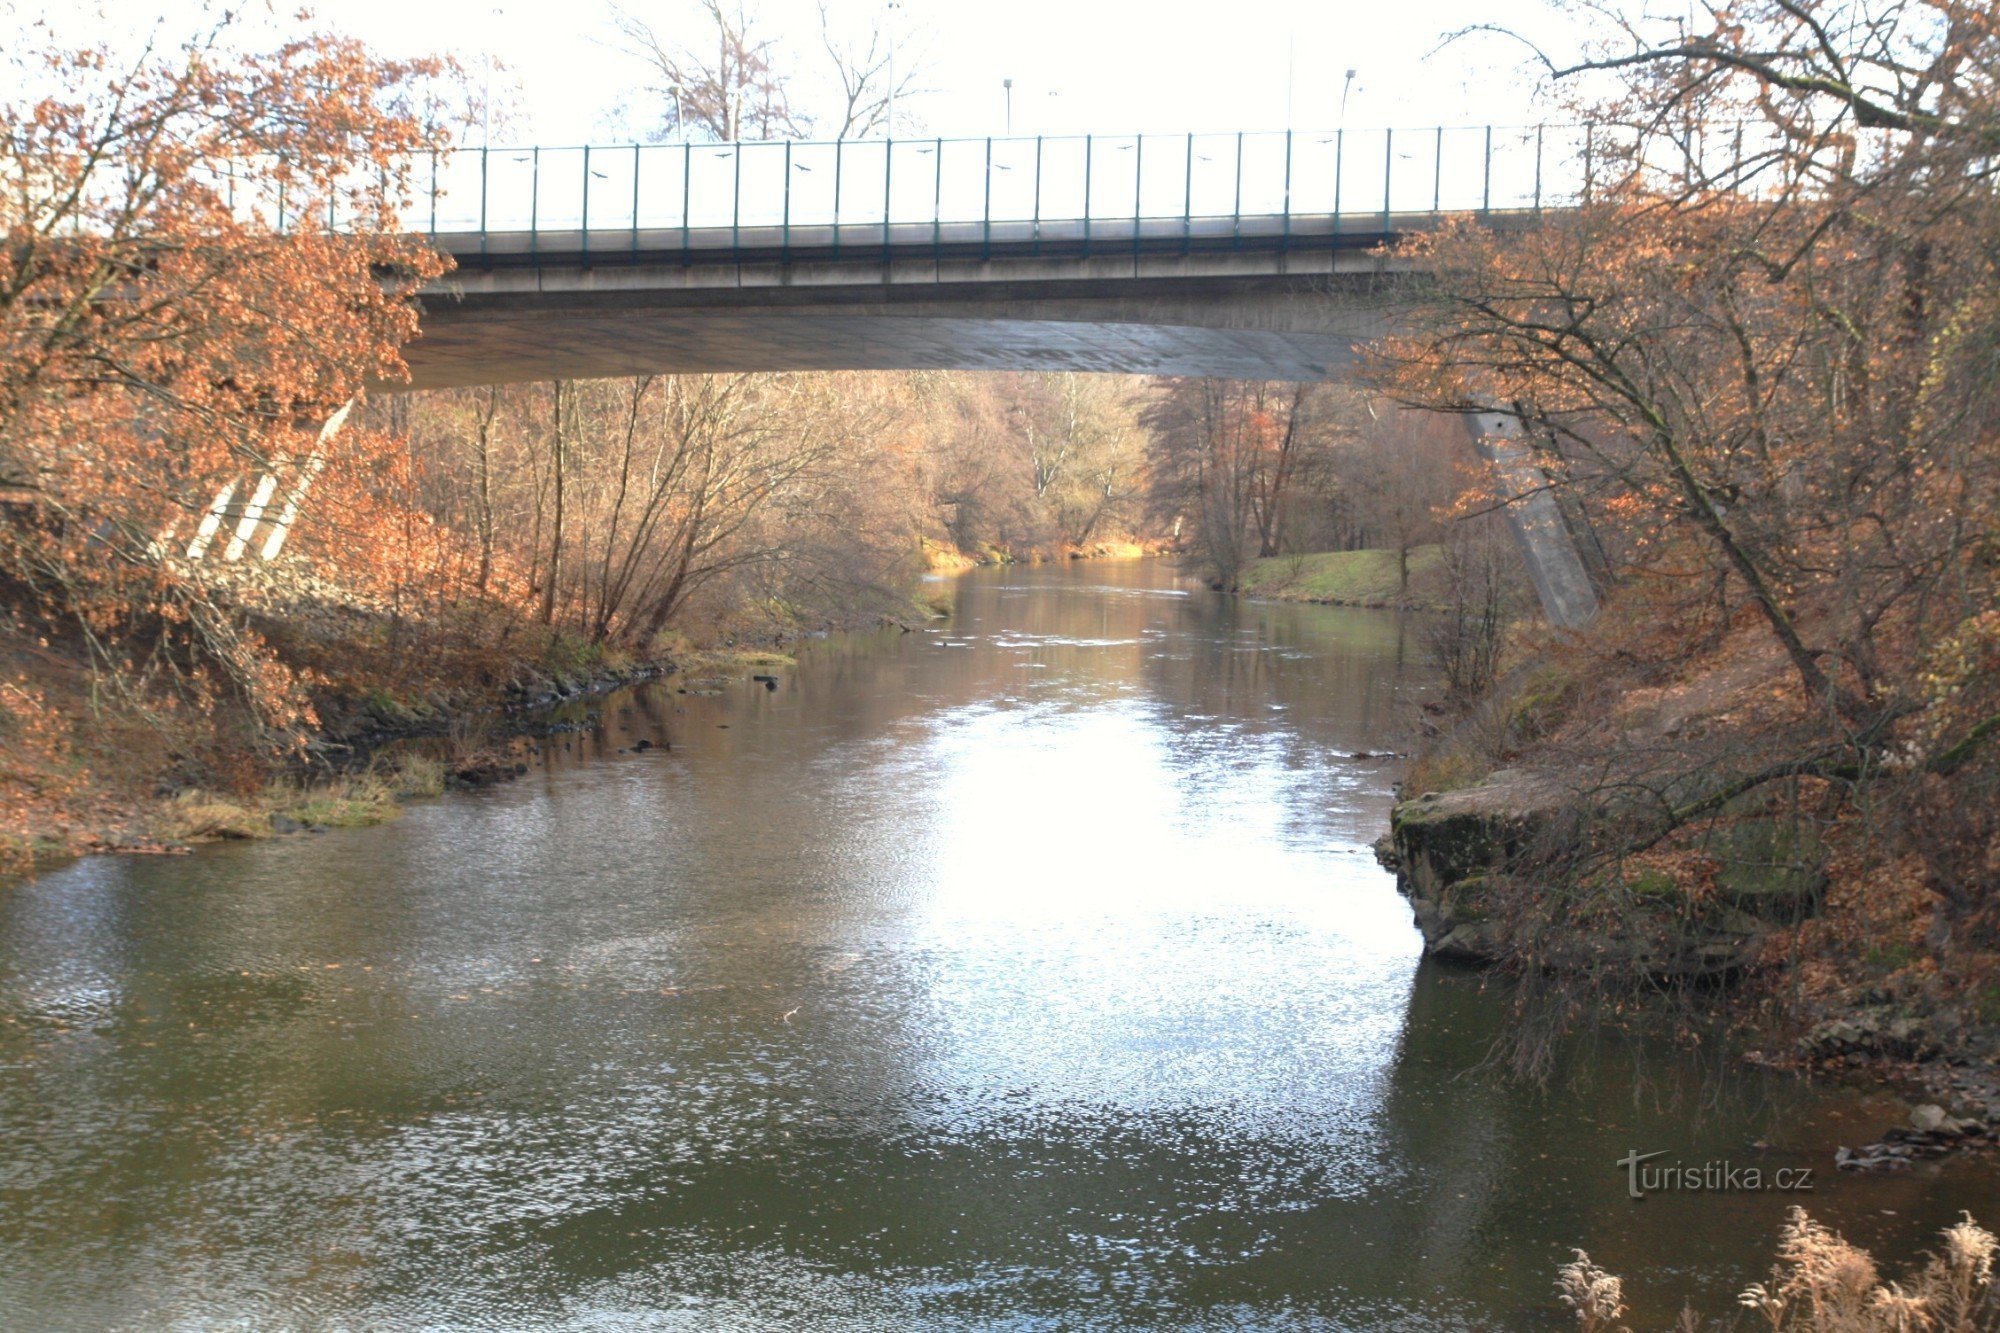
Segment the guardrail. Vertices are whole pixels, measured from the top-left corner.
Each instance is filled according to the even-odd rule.
[[[542,238],[556,233],[593,256],[658,251],[662,232],[686,251],[740,248],[747,231],[774,238],[782,254],[808,233],[821,249],[919,238],[992,241],[996,227],[1009,235],[1059,224],[1089,251],[1095,229],[1134,241],[1180,228],[1185,236],[1244,238],[1247,220],[1263,245],[1273,222],[1287,240],[1295,220],[1312,219],[1314,233],[1393,232],[1400,222],[1449,214],[1531,214],[1588,200],[1614,140],[1631,132],[1587,124],[1358,130],[703,143],[575,147],[467,148],[411,164],[416,198],[401,216],[406,230],[448,240],[462,256],[505,236],[508,250],[537,254]],[[1697,148],[1698,159],[1745,162],[1745,126],[1736,124],[1712,133]],[[280,231],[298,223],[281,195],[256,206]],[[338,199],[328,199],[325,225],[342,226]]]

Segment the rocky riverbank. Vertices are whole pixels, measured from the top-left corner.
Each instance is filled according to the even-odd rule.
[[[1770,984],[1793,964],[1798,927],[1830,909],[1829,850],[1787,822],[1756,812],[1737,819],[1711,840],[1699,874],[1679,877],[1656,866],[1599,872],[1574,889],[1555,889],[1560,847],[1585,835],[1568,791],[1547,776],[1505,768],[1470,786],[1398,802],[1375,852],[1409,902],[1428,957],[1459,966],[1529,968],[1561,980],[1633,991],[1693,985],[1739,1030],[1748,1062],[1888,1084],[1912,1102],[1910,1123],[1887,1126],[1875,1143],[1839,1150],[1836,1164],[1846,1170],[1899,1171],[1920,1158],[1993,1149],[2000,1124],[2000,1032],[1961,1006],[1935,1003],[1919,989],[1888,986],[1816,996],[1808,1004],[1773,1005]]]
[[[1559,968],[1622,971],[1657,980],[1727,977],[1754,965],[1771,934],[1815,912],[1827,886],[1823,850],[1776,819],[1745,817],[1713,846],[1701,885],[1687,884],[1668,871],[1649,866],[1596,872],[1577,893],[1550,893],[1538,873],[1576,833],[1577,814],[1559,784],[1523,770],[1500,770],[1470,788],[1424,794],[1394,807],[1390,833],[1376,846],[1379,859],[1396,873],[1431,956],[1472,965],[1521,959]]]

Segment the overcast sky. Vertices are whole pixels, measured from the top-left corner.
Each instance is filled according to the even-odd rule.
[[[1447,35],[1474,23],[1497,23],[1527,31],[1547,46],[1573,49],[1577,38],[1542,0],[1149,0],[830,0],[837,25],[859,32],[880,23],[895,29],[900,60],[918,62],[928,92],[899,105],[898,117],[930,134],[979,135],[1004,133],[1008,112],[1002,79],[1013,79],[1012,124],[1016,133],[1326,128],[1341,123],[1346,70],[1356,70],[1343,115],[1347,127],[1527,123],[1538,116],[1524,48],[1501,37],[1479,36],[1443,44]],[[482,80],[493,62],[496,96],[512,95],[518,115],[502,138],[525,143],[629,142],[657,122],[659,109],[638,92],[641,68],[619,51],[607,0],[341,0],[319,6],[316,25],[348,30],[389,54],[451,53]],[[125,44],[160,22],[167,37],[180,37],[200,20],[201,6],[191,0],[104,0],[93,6],[0,0],[16,22],[49,19],[67,33],[105,32]],[[811,82],[823,60],[813,0],[752,0],[749,11]],[[630,0],[663,33],[693,10],[692,0]],[[261,21],[282,28],[292,20],[273,16]]]

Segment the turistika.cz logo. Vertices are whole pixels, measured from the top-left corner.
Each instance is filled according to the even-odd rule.
[[[1678,1161],[1653,1165],[1646,1164],[1666,1155],[1665,1149],[1644,1154],[1631,1150],[1616,1164],[1626,1172],[1628,1196],[1638,1201],[1649,1193],[1684,1192],[1810,1192],[1814,1189],[1812,1168],[1781,1168],[1768,1170],[1757,1166],[1741,1166],[1724,1160],[1690,1164]]]

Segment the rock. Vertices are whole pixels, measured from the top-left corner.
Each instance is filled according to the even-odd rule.
[[[1924,1104],[1913,1109],[1909,1117],[1912,1128],[1921,1133],[1930,1133],[1938,1131],[1948,1122],[1949,1118],[1943,1108],[1934,1104]]]
[[[642,738],[631,747],[636,752],[643,752],[652,749],[654,744],[650,739]]]
[[[1481,964],[1493,961],[1498,955],[1502,941],[1498,930],[1491,922],[1467,922],[1456,926],[1427,946],[1429,956],[1448,962]]]
[[[302,832],[306,830],[306,825],[289,816],[281,813],[273,813],[270,817],[270,822],[274,832],[280,834],[289,834]]]
[[[1715,884],[1718,897],[1727,904],[1767,921],[1793,923],[1814,912],[1827,887],[1826,849],[1812,829],[1793,820],[1764,817],[1743,818],[1712,833],[1708,847],[1717,860]]]
[[[1559,797],[1555,790],[1517,773],[1503,770],[1477,786],[1444,793],[1432,793],[1397,806],[1391,815],[1391,839],[1407,880],[1406,895],[1436,898],[1446,887],[1500,864],[1508,855],[1520,852],[1542,830]]]

